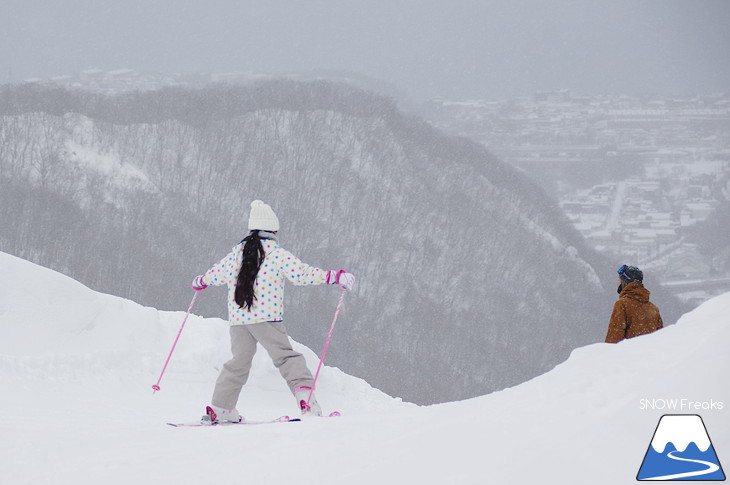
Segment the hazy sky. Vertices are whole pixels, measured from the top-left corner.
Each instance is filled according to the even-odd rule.
[[[197,0],[0,0],[0,81],[73,74],[88,68],[114,69],[131,68],[147,72],[246,71],[269,74],[300,73],[321,70],[350,71],[387,81],[416,99],[440,96],[452,98],[493,98],[563,88],[582,93],[686,93],[730,91],[730,0],[312,0]]]

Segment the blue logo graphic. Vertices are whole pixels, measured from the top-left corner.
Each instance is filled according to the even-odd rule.
[[[680,480],[703,481],[722,481],[726,479],[725,475],[703,422],[699,415],[663,415],[660,420],[636,478],[641,481],[659,481]]]

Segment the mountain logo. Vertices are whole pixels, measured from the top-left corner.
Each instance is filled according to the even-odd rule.
[[[703,481],[724,481],[726,477],[717,456],[702,419],[699,415],[664,415],[660,419],[644,458],[636,479],[640,481],[657,481],[680,480]]]

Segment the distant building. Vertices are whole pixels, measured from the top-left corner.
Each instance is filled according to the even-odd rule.
[[[715,204],[708,202],[691,202],[684,205],[680,215],[680,222],[683,227],[691,226],[700,221],[703,221],[713,213],[715,209]]]
[[[684,280],[705,279],[709,277],[711,273],[711,266],[699,252],[694,248],[688,248],[682,252],[671,255],[668,260],[665,275],[665,280]]]

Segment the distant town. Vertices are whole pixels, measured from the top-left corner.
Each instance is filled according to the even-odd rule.
[[[498,100],[457,100],[435,99],[424,103],[420,112],[430,123],[448,133],[469,138],[486,146],[494,154],[528,174],[557,200],[574,227],[598,250],[611,253],[622,261],[640,266],[686,301],[699,302],[730,289],[730,275],[718,262],[700,253],[695,245],[687,241],[687,231],[711,216],[730,201],[730,94],[722,93],[692,96],[574,95],[566,89],[524,97]],[[213,82],[248,83],[268,77],[246,72],[150,75],[127,69],[107,71],[91,68],[74,76],[24,80],[28,82],[46,82],[108,94],[173,86],[197,87]]]
[[[689,97],[612,95],[574,96],[566,89],[522,98],[493,101],[470,101],[430,100],[424,109],[427,120],[448,133],[467,137],[483,144],[502,159],[526,172],[558,200],[567,217],[595,248],[612,253],[626,263],[636,264],[656,275],[659,281],[675,290],[682,299],[698,302],[730,289],[730,275],[718,269],[719,264],[698,251],[696,245],[687,242],[688,229],[705,220],[730,200],[730,94],[717,94]]]

